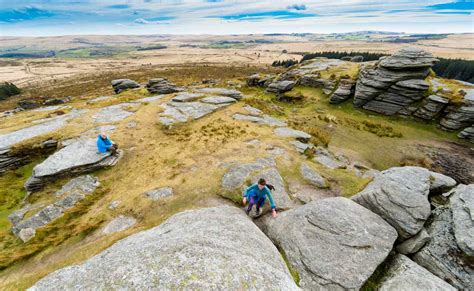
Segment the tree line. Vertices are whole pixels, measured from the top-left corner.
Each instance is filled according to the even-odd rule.
[[[436,75],[444,78],[453,79],[474,83],[474,60],[439,58],[439,62],[432,67],[432,68]],[[381,57],[388,56],[388,54],[364,52],[350,52],[328,51],[323,52],[309,53],[304,54],[300,62],[320,57],[324,57],[332,59],[340,59],[347,56],[362,56],[365,61],[372,61],[377,60]],[[276,61],[271,66],[282,66],[286,68],[298,63],[298,61],[289,59],[291,60]]]

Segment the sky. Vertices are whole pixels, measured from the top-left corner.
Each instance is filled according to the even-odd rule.
[[[260,1],[193,0],[189,1],[137,0],[119,1],[61,0],[26,1],[20,0],[0,0],[0,36],[44,36],[101,34],[107,35],[116,34],[249,34],[272,33],[337,33],[368,30],[413,33],[474,33],[474,0],[395,0],[376,1],[366,0],[348,0],[280,1],[276,0]]]

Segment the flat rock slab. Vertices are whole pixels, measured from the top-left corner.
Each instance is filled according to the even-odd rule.
[[[274,185],[275,190],[271,191],[274,201],[278,210],[284,210],[292,208],[294,204],[291,200],[286,189],[285,183],[279,172],[276,168],[269,168],[259,173],[252,178],[252,182],[253,184],[257,183],[260,178],[264,178],[268,184]]]
[[[200,88],[202,89],[197,89],[196,92],[204,94],[215,95],[219,95],[231,97],[237,100],[240,100],[242,97],[242,93],[239,91],[234,89],[220,88]]]
[[[87,111],[83,110],[73,110],[68,113],[54,118],[46,119],[42,120],[42,123],[15,131],[6,134],[0,135],[0,149],[10,147],[16,144],[41,135],[51,133],[61,128],[67,124],[67,121],[78,116]]]
[[[160,115],[159,121],[164,125],[171,125],[175,123],[182,122],[186,122],[189,120],[193,120],[201,118],[219,109],[230,105],[230,103],[222,104],[211,104],[199,102],[169,102],[163,106],[165,109]]]
[[[102,233],[105,234],[110,234],[126,230],[136,224],[136,219],[132,217],[121,215],[118,216],[111,221],[102,229]]]
[[[347,167],[347,164],[344,163],[338,160],[331,156],[327,155],[322,155],[320,154],[313,158],[314,162],[315,161],[330,169],[334,170],[335,169],[343,169]]]
[[[66,183],[61,189],[55,192],[54,196],[61,198],[59,200],[45,207],[35,214],[23,220],[12,220],[13,225],[12,230],[14,234],[25,242],[26,242],[34,237],[37,229],[46,225],[58,218],[62,216],[67,209],[74,207],[78,202],[82,200],[87,196],[93,193],[100,184],[97,178],[88,175],[75,178]]]
[[[256,162],[250,163],[240,163],[233,166],[229,168],[229,169],[224,175],[221,181],[222,187],[226,190],[234,190],[241,187],[252,172],[253,172],[267,168],[276,166],[275,160],[272,158],[259,158]]]
[[[430,204],[428,197],[432,184],[438,188],[443,186],[442,180],[438,178],[440,174],[434,173],[424,168],[418,167],[395,167],[381,172],[363,191],[352,197],[353,200],[381,216],[397,230],[402,239],[406,239],[415,235],[422,229],[431,212]]]
[[[205,94],[198,93],[194,93],[182,92],[184,93],[180,93],[171,99],[173,100],[171,101],[178,102],[190,102],[195,101],[203,97],[204,95]]]
[[[428,291],[435,290],[456,290],[456,289],[441,279],[435,276],[427,270],[414,262],[404,255],[397,254],[393,259],[385,275],[381,280],[378,290],[385,291],[412,290],[424,290]]]
[[[126,110],[123,108],[130,106],[137,106],[137,104],[131,103],[121,103],[123,104],[118,104],[105,107],[100,110],[97,114],[93,116],[95,122],[100,123],[104,123],[117,122],[122,120],[134,114],[134,113]]]
[[[469,185],[460,185],[455,188],[449,193],[450,197],[450,203],[452,208],[454,227],[454,233],[456,240],[456,242],[460,249],[468,256],[474,257],[474,183]]]
[[[425,268],[433,274],[449,283],[456,288],[460,290],[474,290],[474,282],[471,277],[474,271],[472,264],[468,261],[470,260],[458,246],[454,234],[453,216],[451,208],[448,205],[439,207],[433,210],[431,219],[426,227],[431,239],[423,248],[411,257],[414,261]]]
[[[237,100],[233,98],[224,96],[212,96],[210,97],[206,97],[200,100],[200,101],[204,103],[215,104],[229,104],[237,102]]]
[[[102,96],[95,98],[88,101],[87,100],[87,104],[93,104],[107,100],[109,100],[113,98],[112,96]]]
[[[248,112],[248,114],[255,116],[259,116],[263,114],[264,113],[260,110],[254,107],[247,105],[246,104],[243,108],[244,110]]]
[[[233,115],[234,120],[245,121],[249,121],[254,123],[276,127],[288,126],[286,122],[276,118],[271,117],[267,115],[258,116],[250,115],[245,115],[237,113]]]
[[[300,173],[305,180],[312,185],[317,187],[320,188],[325,188],[327,187],[327,183],[325,179],[317,172],[307,164],[306,163],[302,163],[300,167]]]
[[[132,102],[144,103],[148,103],[155,102],[160,100],[165,96],[163,95],[155,95],[157,96],[153,96],[142,98],[134,101]]]
[[[161,187],[163,188],[159,188],[148,191],[144,193],[144,195],[152,200],[158,200],[162,198],[168,197],[173,195],[173,189],[170,187]]]
[[[264,288],[270,290],[299,290],[292,278],[279,252],[272,243],[245,215],[239,208],[227,207],[208,208],[183,212],[173,216],[159,226],[137,233],[119,241],[104,251],[81,264],[64,268],[48,275],[36,283],[30,290],[50,290],[54,289],[69,290],[135,289],[142,290],[254,290]],[[258,249],[258,256],[254,254]]]
[[[388,255],[397,237],[396,231],[380,217],[349,199],[337,197],[314,201],[298,208],[281,213],[276,219],[269,219],[265,230],[267,234],[285,253],[289,263],[298,271],[300,278],[300,287],[307,290],[329,290],[359,289],[373,273],[379,264],[383,262]]]
[[[311,137],[312,136],[302,131],[293,129],[288,127],[280,127],[275,129],[274,128],[274,132],[277,136],[284,137],[294,138],[302,142],[308,142]]]

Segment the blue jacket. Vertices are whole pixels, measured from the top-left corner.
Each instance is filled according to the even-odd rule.
[[[276,208],[271,192],[267,186],[264,186],[262,190],[258,189],[258,184],[253,184],[253,185],[247,188],[245,192],[245,196],[249,201],[251,197],[255,197],[259,199],[262,198],[268,197],[270,202],[271,208],[274,209]]]
[[[104,139],[102,139],[100,135],[99,135],[97,139],[97,143],[98,151],[101,153],[106,153],[109,148],[113,145],[113,142],[107,137]]]

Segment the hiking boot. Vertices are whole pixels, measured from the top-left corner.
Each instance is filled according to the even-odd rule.
[[[250,214],[250,210],[248,208],[244,208],[245,211],[247,216],[251,215]]]
[[[257,208],[256,211],[256,216],[260,216],[262,212],[260,208]]]

